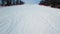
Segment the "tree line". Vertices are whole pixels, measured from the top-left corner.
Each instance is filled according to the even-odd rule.
[[[39,5],[51,6],[52,7],[56,8],[60,8],[60,0],[44,0],[40,1]]]
[[[20,0],[1,0],[2,4],[1,2],[1,6],[8,6],[13,5],[17,5],[20,4],[18,5],[24,4],[24,2]]]

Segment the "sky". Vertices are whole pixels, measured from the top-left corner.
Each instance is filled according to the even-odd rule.
[[[23,1],[27,4],[37,4],[42,0],[21,0]]]

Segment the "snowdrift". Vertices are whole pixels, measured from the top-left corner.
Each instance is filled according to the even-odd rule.
[[[18,5],[16,6],[12,6],[0,8],[0,34],[60,34],[60,9],[53,8],[44,6],[34,5]]]

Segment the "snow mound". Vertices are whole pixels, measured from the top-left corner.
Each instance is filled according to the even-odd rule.
[[[0,8],[0,34],[60,34],[60,9],[57,9],[49,7],[36,5],[18,5],[16,6],[12,6]]]

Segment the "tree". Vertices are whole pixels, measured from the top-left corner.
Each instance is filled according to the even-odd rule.
[[[46,5],[47,6],[52,5],[53,1],[54,0],[45,0],[43,1],[42,1],[38,4],[41,5]]]
[[[45,1],[41,1],[39,4],[39,5],[43,5],[50,6],[56,8],[60,8],[60,0],[43,0]]]
[[[6,0],[7,4],[6,3],[7,6],[11,5],[11,1],[13,0]]]
[[[8,6],[11,5],[11,1],[13,0],[2,0],[2,6],[6,6],[4,5]]]
[[[24,2],[20,0],[20,5],[24,4]]]
[[[20,0],[17,0],[16,3],[16,4],[20,4],[20,5],[24,4],[24,2]]]
[[[2,2],[1,6],[2,4],[2,6],[5,5],[5,0],[1,0]]]

